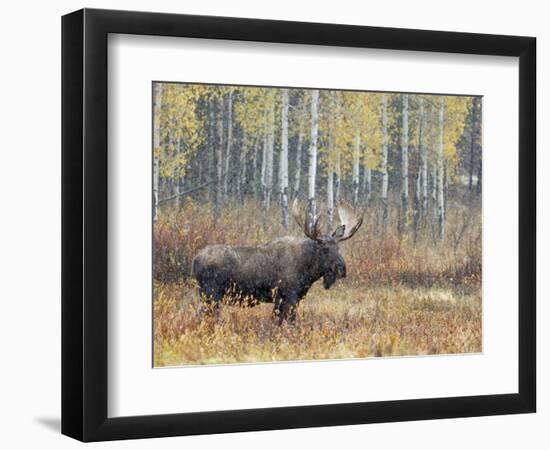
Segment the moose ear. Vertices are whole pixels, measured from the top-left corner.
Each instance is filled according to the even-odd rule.
[[[332,237],[336,239],[338,239],[344,236],[345,230],[345,225],[341,225],[336,228],[336,230],[332,233]]]

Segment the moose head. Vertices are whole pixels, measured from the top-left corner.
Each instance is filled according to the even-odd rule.
[[[364,211],[358,216],[349,206],[343,204],[339,205],[337,209],[339,218],[341,223],[331,234],[323,234],[321,230],[320,214],[316,215],[313,220],[309,220],[307,210],[303,215],[300,211],[297,200],[294,200],[291,211],[296,222],[303,231],[304,235],[316,243],[316,250],[323,278],[323,284],[325,289],[329,289],[335,282],[339,278],[344,278],[346,275],[346,264],[339,250],[339,243],[349,239],[356,233],[363,223]]]

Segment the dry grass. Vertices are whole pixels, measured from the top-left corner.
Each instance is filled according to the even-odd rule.
[[[224,305],[219,318],[196,318],[197,292],[189,276],[191,259],[201,247],[211,243],[256,244],[284,233],[278,223],[277,208],[265,220],[257,216],[258,207],[252,204],[230,208],[217,223],[213,221],[207,205],[197,205],[189,202],[178,210],[164,210],[155,229],[154,275],[154,363],[157,367],[193,364],[264,362],[270,361],[355,358],[387,356],[464,353],[481,352],[482,337],[480,213],[473,210],[468,217],[458,214],[448,217],[448,240],[437,244],[426,225],[421,239],[414,243],[410,233],[400,237],[396,232],[380,232],[372,212],[356,237],[341,247],[348,266],[348,278],[339,281],[329,290],[324,290],[318,282],[301,302],[297,324],[277,326],[271,318],[272,305],[260,305],[252,308]],[[467,217],[469,221],[467,231],[460,235]],[[299,234],[295,228],[289,232]]]
[[[271,305],[261,305],[252,308],[224,305],[219,318],[196,318],[194,313],[197,299],[193,287],[189,285],[173,284],[157,288],[157,298],[155,304],[155,366],[173,366],[191,364],[264,362],[272,361],[353,358],[381,356],[469,353],[481,351],[481,299],[479,295],[458,295],[447,289],[413,289],[406,287],[363,289],[358,286],[338,285],[327,291],[316,284],[300,307],[299,320],[295,326],[285,324],[280,327],[271,320]]]

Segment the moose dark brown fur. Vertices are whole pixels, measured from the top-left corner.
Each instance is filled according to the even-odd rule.
[[[339,251],[338,243],[352,237],[362,224],[363,216],[358,219],[349,208],[342,206],[338,209],[342,224],[330,235],[321,233],[318,215],[311,226],[307,226],[307,216],[301,221],[296,201],[292,208],[292,214],[307,237],[295,237],[289,236],[278,238],[264,245],[254,246],[241,246],[211,245],[204,248],[193,259],[193,273],[199,285],[202,302],[210,309],[217,310],[222,299],[228,299],[232,302],[251,305],[261,302],[274,303],[274,313],[280,324],[286,319],[294,323],[298,304],[303,299],[314,282],[323,277],[324,288],[329,289],[337,279],[347,276],[345,262]]]

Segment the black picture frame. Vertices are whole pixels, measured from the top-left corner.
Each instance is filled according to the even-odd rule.
[[[528,37],[446,32],[234,18],[84,9],[62,17],[62,433],[83,441],[91,441],[326,426],[535,412],[536,404],[536,86],[536,38]],[[271,408],[109,418],[107,414],[108,385],[107,330],[107,193],[107,38],[109,33],[300,44],[506,56],[519,57],[519,269],[519,384],[517,393],[490,395]]]

